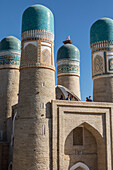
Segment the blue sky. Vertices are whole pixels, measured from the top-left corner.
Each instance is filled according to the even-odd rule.
[[[44,5],[52,10],[53,13],[55,18],[55,64],[56,62],[56,57],[58,48],[63,45],[62,41],[66,39],[69,34],[72,40],[73,40],[73,44],[77,46],[79,48],[80,52],[81,60],[80,58],[81,72],[80,78],[81,94],[81,98],[84,102],[86,96],[93,95],[92,69],[91,59],[90,40],[90,28],[93,23],[100,18],[107,17],[112,18],[113,20],[113,0],[1,0],[0,5],[0,40],[1,40],[6,37],[12,35],[20,39],[21,39],[21,27],[22,15],[25,9],[30,6],[36,4],[40,4]],[[57,83],[57,79],[56,77],[56,81]]]

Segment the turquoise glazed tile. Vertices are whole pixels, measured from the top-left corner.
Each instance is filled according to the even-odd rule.
[[[6,51],[10,50],[19,51],[21,50],[21,41],[15,37],[11,36],[9,36],[5,38],[0,42],[0,51]]]
[[[48,31],[52,33],[54,33],[54,17],[52,13],[47,7],[40,5],[34,5],[30,7],[25,10],[23,14],[22,21],[22,32],[28,31],[31,30],[43,30]]]
[[[61,47],[60,47],[57,53],[57,61],[62,60],[75,60],[80,61],[80,53],[77,47],[71,44],[65,44]]]
[[[90,44],[96,43],[96,42],[108,40],[107,41],[113,40],[113,20],[109,18],[103,18],[98,20],[92,25],[92,26],[90,30]]]

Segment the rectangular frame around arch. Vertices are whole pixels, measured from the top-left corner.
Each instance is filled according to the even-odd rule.
[[[112,104],[103,102],[104,103],[96,102],[78,102],[68,101],[52,100],[52,170],[64,170],[63,159],[64,161],[64,147],[65,135],[64,131],[69,131],[65,128],[70,128],[74,117],[76,115],[79,113],[79,117],[85,118],[83,120],[87,122],[89,121],[99,132],[103,137],[105,141],[105,145],[106,167],[105,169],[110,170],[112,170],[112,135],[113,123],[112,125],[113,119],[113,108]],[[65,116],[67,113],[71,115],[70,116],[66,121],[66,116]],[[98,170],[101,170],[101,165],[98,165]],[[95,116],[95,120],[91,121],[91,117],[94,118]],[[66,123],[67,121],[67,124],[64,123],[64,119]],[[64,127],[68,125],[68,127]],[[86,117],[86,121],[85,119]]]

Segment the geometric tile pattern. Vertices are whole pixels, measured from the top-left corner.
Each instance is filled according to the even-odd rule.
[[[92,54],[96,52],[101,52],[104,51],[102,52],[107,51],[113,51],[113,47],[102,47],[104,48],[99,48],[92,50]]]
[[[94,75],[97,74],[102,74],[104,71],[104,63],[103,58],[99,55],[97,55],[94,59]]]
[[[100,49],[104,47],[106,48],[111,47],[113,47],[113,41],[112,40],[110,41],[105,40],[107,41],[101,41],[94,43],[90,45],[91,49],[92,50],[97,49],[101,48]]]
[[[41,57],[42,55],[42,63],[46,63],[51,64],[51,54],[49,50],[48,49],[44,49],[42,52]]]
[[[21,62],[20,69],[22,69],[28,67],[44,67],[50,69],[55,70],[54,63],[53,64],[54,58],[54,52],[53,54],[54,43],[53,39],[49,39],[48,37],[46,38],[41,36],[43,35],[40,35],[37,37],[36,38],[34,33],[34,37],[26,37],[24,40],[22,36],[22,40],[23,39],[21,43],[22,45],[22,51]],[[28,51],[27,49],[27,53],[25,52],[24,51],[28,45],[24,48],[23,48],[25,43],[28,43],[30,45],[32,44],[32,48],[36,48],[34,50],[30,50],[31,49],[31,45],[30,48]],[[46,47],[45,45],[41,45],[42,41],[43,42],[48,44],[49,42],[50,46],[51,47],[47,46],[47,48],[45,48]],[[33,47],[33,41],[37,42],[37,46]],[[27,35],[32,31],[28,31]],[[49,52],[49,49],[48,48],[50,48],[51,52],[50,50]],[[48,50],[43,50],[45,49],[48,49]],[[32,52],[28,52],[29,50]],[[43,32],[44,34],[46,33],[44,32]],[[23,32],[22,35],[23,37]],[[27,57],[28,56],[30,57]]]
[[[37,61],[37,47],[36,46],[32,44],[28,44],[22,51],[22,55],[21,62],[22,66],[23,64],[36,63]]]
[[[65,64],[67,65],[61,65],[57,67],[57,74],[68,73],[74,73],[78,75],[80,75],[80,67],[76,65],[71,65]]]
[[[35,38],[33,37],[37,38],[35,37],[40,38],[44,38],[49,39],[53,41],[54,41],[54,34],[50,32],[43,30],[29,30],[31,31],[26,31],[22,33],[21,38],[22,36],[22,40],[28,38]]]
[[[0,65],[8,65],[6,64],[11,65],[20,65],[20,56],[18,55],[10,55],[10,54],[6,56],[0,56]]]
[[[110,59],[109,60],[109,71],[113,71],[113,58],[112,58]]]

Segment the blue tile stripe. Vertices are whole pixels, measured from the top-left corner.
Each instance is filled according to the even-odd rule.
[[[7,65],[5,64],[12,65],[20,65],[20,56],[0,56],[0,65]]]
[[[57,67],[57,74],[66,73],[74,73],[79,75],[80,73],[80,67],[79,66],[71,65],[61,65]]]

